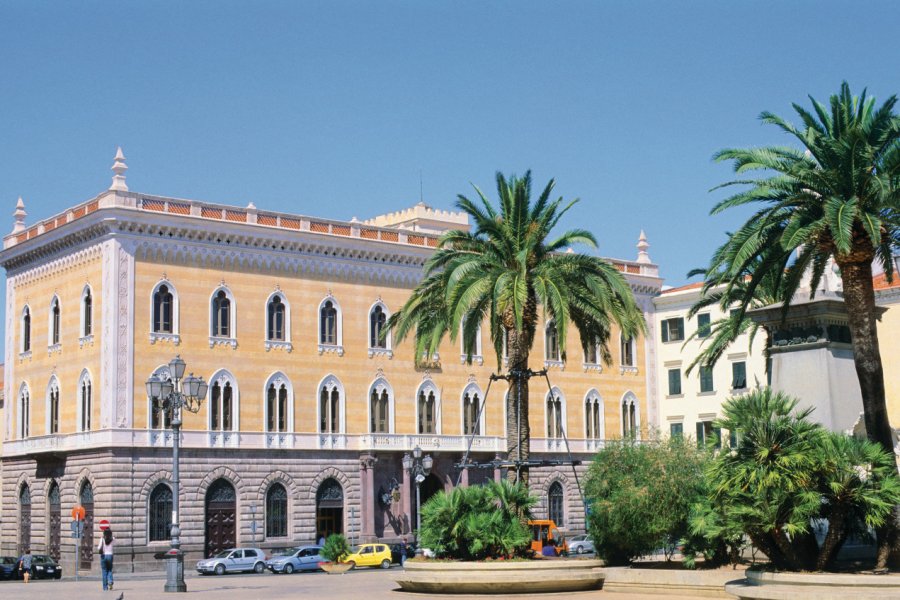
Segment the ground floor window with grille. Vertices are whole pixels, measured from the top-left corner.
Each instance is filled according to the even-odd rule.
[[[167,541],[170,537],[170,533],[172,520],[173,498],[172,491],[166,484],[160,483],[153,490],[150,496],[149,505],[149,526],[148,536],[150,542],[159,541]]]
[[[553,520],[558,527],[565,527],[563,499],[564,499],[563,490],[561,483],[557,481],[550,486],[548,493],[548,513],[549,519]]]
[[[266,497],[266,537],[287,537],[287,494],[283,485],[276,483],[269,488]]]

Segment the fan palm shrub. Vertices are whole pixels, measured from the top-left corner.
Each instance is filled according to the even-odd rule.
[[[559,220],[578,200],[564,203],[562,197],[551,199],[554,181],[549,181],[536,200],[532,200],[531,172],[522,177],[495,175],[499,200],[496,206],[476,187],[476,201],[459,194],[456,206],[471,218],[472,232],[449,231],[441,236],[436,250],[426,263],[424,277],[403,307],[387,321],[398,342],[413,334],[416,360],[428,360],[436,354],[442,339],[448,334],[454,343],[461,331],[463,347],[469,361],[475,352],[478,327],[487,320],[499,370],[503,362],[505,347],[508,360],[509,386],[506,415],[507,460],[520,462],[529,458],[528,370],[530,357],[541,312],[545,321],[555,321],[561,358],[566,358],[569,323],[577,328],[583,349],[595,346],[604,363],[610,364],[609,341],[615,326],[627,338],[645,332],[644,318],[623,275],[609,262],[598,257],[565,251],[575,244],[596,247],[596,238],[586,229],[573,229],[552,237]],[[510,472],[510,477],[527,481],[527,467]]]
[[[491,482],[483,486],[457,487],[447,492],[438,493],[422,506],[422,525],[418,540],[420,546],[432,549],[438,558],[453,558],[463,560],[482,560],[526,555],[530,547],[531,533],[527,523],[536,500],[521,483],[515,484],[505,481]]]
[[[701,504],[691,516],[691,533],[699,536],[737,530],[743,532],[759,550],[766,554],[776,568],[790,570],[821,570],[831,568],[840,548],[849,536],[866,537],[870,528],[881,527],[890,516],[893,506],[900,501],[900,484],[893,455],[885,452],[877,444],[831,432],[809,419],[812,409],[797,410],[798,399],[764,388],[726,401],[723,405],[723,417],[716,425],[739,432],[738,448],[720,453],[706,468],[708,487],[707,510]],[[814,522],[825,522],[828,526],[824,544],[818,546],[813,527]]]

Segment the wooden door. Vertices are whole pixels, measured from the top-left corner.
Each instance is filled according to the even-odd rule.
[[[210,557],[226,549],[236,547],[236,495],[233,486],[225,480],[219,479],[211,485],[206,495],[205,522],[205,556]]]

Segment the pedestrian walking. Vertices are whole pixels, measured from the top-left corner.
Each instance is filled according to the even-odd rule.
[[[400,550],[401,566],[404,566],[407,558],[408,546],[407,542],[407,538],[403,537],[400,546],[401,546]]]
[[[98,546],[98,551],[101,555],[102,590],[109,590],[113,590],[113,558],[115,541],[111,529],[107,527],[104,531]]]
[[[32,556],[30,550],[30,548],[26,547],[22,556],[20,557],[18,567],[25,584],[29,583],[32,567]]]

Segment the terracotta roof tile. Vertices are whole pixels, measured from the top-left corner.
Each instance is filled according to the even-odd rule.
[[[875,291],[896,288],[900,288],[900,273],[895,273],[892,282],[888,282],[885,274],[881,273],[873,277],[873,286]]]
[[[702,287],[704,283],[702,282],[697,282],[689,284],[678,287],[670,288],[662,291],[661,293],[665,294],[694,289],[698,289]]]

